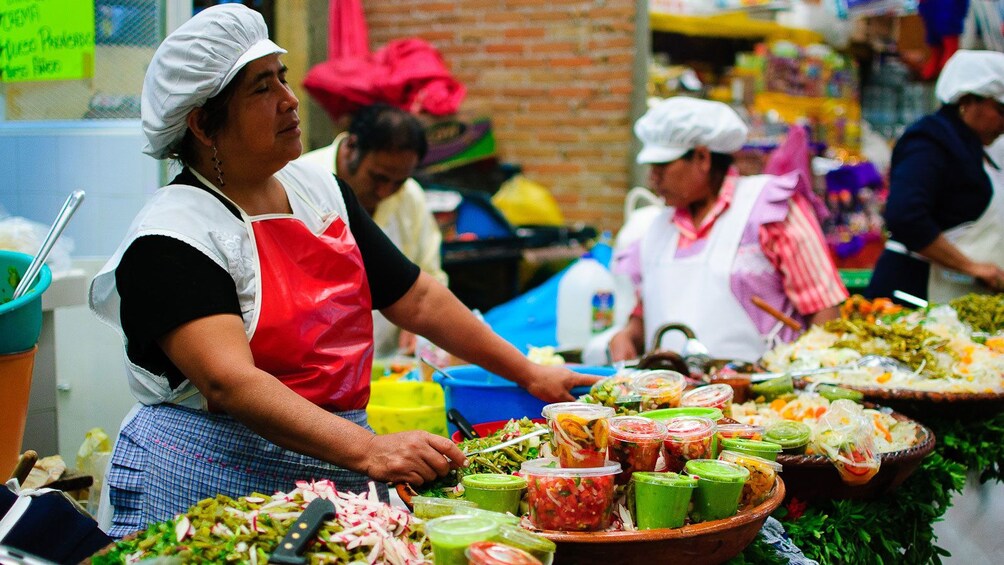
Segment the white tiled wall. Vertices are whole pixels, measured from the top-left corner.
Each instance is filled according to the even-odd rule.
[[[115,250],[133,218],[151,194],[162,184],[161,163],[141,153],[143,137],[138,120],[89,122],[0,122],[0,204],[8,213],[50,226],[68,195],[74,190],[83,189],[87,196],[65,229],[63,237],[72,237],[74,266],[84,269],[89,279]],[[70,465],[87,429],[101,426],[114,438],[120,422],[133,402],[125,380],[121,340],[112,330],[99,322],[87,309],[84,295],[70,303],[78,305],[59,309],[45,319],[54,320],[47,343],[54,351],[38,351],[29,413],[38,417],[31,421],[32,431],[25,435],[25,448],[40,448],[46,456],[58,451]]]
[[[107,257],[114,251],[133,217],[149,196],[161,183],[161,163],[141,153],[143,137],[138,120],[110,120],[85,122],[0,122],[0,204],[8,213],[48,225],[54,220],[67,196],[74,190],[84,190],[88,195],[63,233],[75,243],[74,257]]]

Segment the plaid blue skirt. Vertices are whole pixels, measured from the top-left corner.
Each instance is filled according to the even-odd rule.
[[[183,512],[199,500],[222,494],[235,498],[257,492],[268,494],[292,490],[297,480],[330,479],[341,491],[362,492],[367,491],[369,479],[365,476],[280,447],[266,440],[229,416],[164,404],[141,407],[133,419],[123,426],[115,447],[106,482],[113,511],[112,524],[108,534],[116,539]],[[368,429],[365,410],[353,410],[336,414]],[[385,502],[389,499],[386,485],[377,483],[378,492]]]

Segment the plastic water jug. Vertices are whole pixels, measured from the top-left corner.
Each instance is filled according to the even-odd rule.
[[[611,327],[614,321],[615,281],[610,271],[595,259],[590,253],[586,253],[565,272],[558,285],[557,315],[557,339],[559,347],[582,349],[591,337]]]

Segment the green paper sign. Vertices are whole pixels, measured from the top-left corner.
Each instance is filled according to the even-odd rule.
[[[70,80],[92,77],[95,45],[94,2],[83,0],[0,0],[0,82],[8,83],[51,80]]]

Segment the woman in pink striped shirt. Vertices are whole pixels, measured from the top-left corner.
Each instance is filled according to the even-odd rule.
[[[751,303],[754,295],[805,325],[835,318],[847,292],[828,253],[816,215],[825,211],[801,173],[740,177],[732,166],[732,154],[745,144],[748,130],[738,115],[723,103],[680,97],[667,99],[650,109],[634,126],[643,146],[637,162],[650,165],[649,185],[668,206],[656,217],[643,237],[616,257],[615,269],[633,277],[640,301],[624,328],[613,336],[608,347],[612,361],[630,359],[661,345],[653,343],[655,330],[667,322],[681,322],[691,327],[713,357],[750,361],[760,358],[773,338],[789,341],[797,335]],[[663,342],[662,347],[680,349]]]

